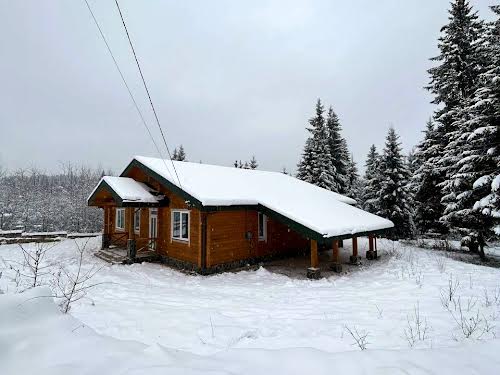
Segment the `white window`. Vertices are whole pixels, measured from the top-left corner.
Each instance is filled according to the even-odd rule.
[[[141,210],[140,208],[138,209],[134,209],[134,229],[135,233],[140,233],[140,220]]]
[[[116,211],[116,229],[119,229],[124,230],[125,228],[125,208],[117,208]]]
[[[258,235],[259,241],[267,241],[267,216],[260,212],[258,214]]]
[[[181,210],[172,210],[172,239],[185,241],[189,241],[189,211]]]

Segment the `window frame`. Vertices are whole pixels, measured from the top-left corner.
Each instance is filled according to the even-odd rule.
[[[267,242],[267,236],[268,232],[267,227],[268,220],[267,216],[263,213],[262,212],[258,212],[258,240]],[[261,234],[260,228],[262,222],[262,228],[263,232],[262,236]]]
[[[134,209],[133,222],[134,229],[134,233],[138,234],[140,233],[141,221],[141,208],[136,208],[138,209]]]
[[[191,224],[190,211],[185,209],[172,209],[171,212],[171,242],[174,241],[184,243],[190,243],[190,226]],[[174,236],[174,217],[176,213],[179,213],[180,222],[179,235],[178,237]],[[183,214],[187,214],[187,238],[183,238],[182,236],[183,218]]]
[[[120,230],[125,230],[125,218],[126,216],[125,212],[125,208],[116,208],[115,227],[115,229]],[[122,220],[118,219],[122,216],[120,215],[123,215]],[[121,221],[122,226],[118,225],[120,224],[119,222]]]

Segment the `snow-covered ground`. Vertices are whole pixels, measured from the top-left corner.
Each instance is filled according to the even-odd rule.
[[[85,260],[85,270],[96,262],[104,267],[91,282],[104,283],[89,290],[87,298],[76,302],[68,315],[61,314],[51,298],[31,298],[48,294],[48,289],[38,288],[18,294],[25,287],[8,265],[23,258],[17,245],[0,245],[0,289],[6,294],[0,295],[0,373],[6,373],[46,373],[166,373],[202,373],[300,373],[392,373],[462,373],[495,374],[499,372],[500,328],[500,270],[452,260],[444,254],[379,240],[379,248],[393,253],[340,275],[331,275],[318,281],[286,276],[263,268],[204,277],[185,274],[158,264],[108,265],[91,255],[99,243],[98,238],[90,240]],[[62,263],[69,269],[76,267],[74,240],[64,240],[48,253],[47,262]],[[415,311],[420,314],[422,332],[426,327],[425,338],[409,345],[409,328],[417,329]],[[478,318],[478,328],[466,339],[458,323],[470,323]],[[361,352],[347,328],[367,337],[366,350]],[[450,280],[457,290],[450,303],[447,292]]]

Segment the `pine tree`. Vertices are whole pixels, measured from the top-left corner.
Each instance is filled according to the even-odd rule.
[[[306,129],[312,134],[307,140],[301,160],[298,166],[297,178],[308,182],[329,190],[337,191],[338,187],[333,180],[334,168],[331,161],[330,154],[330,149],[328,143],[328,136],[324,116],[324,109],[319,98],[316,105],[316,113],[314,117],[309,120],[310,127]]]
[[[443,207],[441,203],[441,189],[437,186],[440,182],[442,177],[441,169],[436,168],[441,156],[441,141],[432,120],[428,120],[424,138],[416,148],[414,156],[415,160],[413,164],[416,168],[411,180],[411,186],[415,210],[415,215],[414,219],[417,231],[420,233],[426,233],[430,232],[443,233],[447,233],[447,227],[444,223],[440,221],[443,211]]]
[[[483,221],[487,230],[491,230],[500,237],[500,5],[490,6],[496,17],[496,21],[491,22],[485,41],[486,59],[489,63],[480,77],[480,85],[473,98],[470,110],[475,116],[475,120],[469,124],[470,132],[468,139],[471,143],[471,150],[475,158],[474,163],[481,166],[479,174],[473,184],[473,189],[476,200],[473,208],[483,214]]]
[[[484,35],[478,48],[485,56],[484,60],[486,65],[483,72],[479,76],[477,88],[473,95],[464,101],[465,105],[458,112],[460,133],[449,146],[450,150],[448,154],[453,156],[454,166],[444,186],[449,195],[445,196],[447,205],[443,219],[452,224],[460,232],[470,238],[465,242],[471,243],[471,238],[481,239],[499,223],[500,203],[498,188],[498,182],[494,182],[500,172],[499,140],[500,114],[500,21],[498,17],[500,13],[500,6],[495,6],[491,8],[497,16],[497,20],[489,25],[488,30]],[[470,250],[481,250],[473,245]],[[452,146],[457,148],[452,150]]]
[[[333,186],[337,186],[334,191],[343,194],[347,194],[349,189],[348,172],[350,161],[346,140],[341,135],[341,126],[338,117],[330,105],[328,112],[326,124],[328,135],[328,143],[330,150],[331,162],[334,168],[333,179]]]
[[[360,204],[361,196],[361,186],[360,179],[357,166],[355,162],[352,153],[350,158],[347,172],[348,182],[347,196],[352,198],[358,202],[358,206]]]
[[[380,167],[382,177],[380,190],[378,196],[380,205],[377,214],[388,219],[392,220],[395,226],[390,232],[389,236],[393,239],[409,238],[413,235],[414,231],[410,198],[410,193],[407,185],[409,178],[409,173],[407,164],[401,152],[399,137],[393,128],[390,128],[387,136],[383,155],[382,155]]]
[[[257,169],[258,167],[258,163],[255,157],[256,156],[252,156],[251,161],[250,159],[249,165],[250,169]]]
[[[426,152],[430,159],[421,160],[422,166],[419,174],[422,185],[418,189],[415,196],[417,206],[421,208],[420,214],[429,214],[429,216],[419,216],[419,226],[421,230],[442,232],[448,225],[444,216],[444,205],[452,199],[450,178],[454,172],[457,160],[456,149],[462,133],[460,118],[464,105],[475,89],[481,69],[483,58],[479,52],[477,43],[483,32],[483,23],[466,0],[455,0],[451,5],[449,21],[442,29],[438,44],[440,52],[439,56],[430,59],[440,64],[428,70],[431,80],[427,89],[436,96],[432,102],[442,106],[435,114],[436,128],[430,133],[433,138],[427,140],[432,146],[431,152]],[[427,209],[422,206],[426,204],[431,206]],[[432,197],[431,201],[424,201],[428,197]],[[439,214],[440,220],[435,220]]]
[[[380,190],[381,183],[380,168],[380,157],[374,144],[370,148],[365,165],[366,168],[364,178],[364,183],[361,196],[362,208],[366,211],[373,213],[377,213],[380,209],[378,197],[378,193]]]
[[[178,155],[177,160],[180,161],[187,161],[185,152],[183,146],[184,145],[180,145],[178,152]]]
[[[171,159],[172,160],[178,160],[178,153],[177,148],[174,148],[173,153]]]

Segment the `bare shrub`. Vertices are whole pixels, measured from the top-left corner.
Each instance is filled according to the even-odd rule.
[[[357,345],[360,349],[361,351],[366,350],[368,344],[367,338],[370,334],[366,331],[363,331],[359,332],[355,326],[354,326],[352,330],[346,325],[344,327],[354,340],[355,342],[351,345]]]
[[[407,326],[404,330],[404,334],[407,340],[410,347],[413,347],[417,341],[425,341],[428,337],[428,332],[430,328],[427,322],[426,318],[422,318],[420,312],[418,301],[413,310],[412,313],[407,315]]]
[[[440,273],[443,274],[446,270],[446,265],[447,265],[445,257],[439,255],[435,255],[435,257],[434,257],[436,265]]]
[[[464,311],[460,298],[457,298],[456,311],[448,310],[460,329],[460,331],[464,338],[480,338],[485,331],[483,326],[485,321],[480,317],[479,310],[474,313],[467,314],[467,311]]]
[[[70,310],[72,303],[85,297],[88,289],[92,288],[103,283],[89,283],[93,276],[103,268],[101,267],[97,267],[95,264],[91,266],[89,270],[85,271],[82,268],[85,249],[88,243],[88,239],[83,246],[80,246],[75,239],[78,254],[77,257],[77,268],[76,272],[70,272],[64,265],[60,265],[60,269],[56,279],[53,284],[53,288],[56,291],[53,297],[61,300],[60,305],[62,312],[66,313]]]
[[[453,300],[456,293],[460,286],[460,284],[459,280],[453,280],[453,276],[451,273],[448,281],[448,285],[446,288],[442,288],[440,291],[440,297],[441,303],[445,309],[449,310],[450,304]]]
[[[391,257],[393,257],[397,259],[401,259],[403,255],[400,244],[398,242],[394,241],[390,241],[386,246],[386,254]]]
[[[493,302],[490,298],[489,293],[488,295],[488,291],[485,287],[483,296],[484,298],[483,303],[485,307],[489,307],[491,306]]]
[[[31,249],[20,244],[18,244],[23,256],[23,260],[20,262],[12,260],[6,261],[2,259],[6,267],[7,268],[13,270],[15,274],[12,280],[16,285],[17,290],[21,286],[21,291],[42,285],[43,279],[45,276],[52,275],[52,269],[54,264],[50,263],[45,260],[47,253],[56,245],[42,242],[34,242],[34,249]]]

